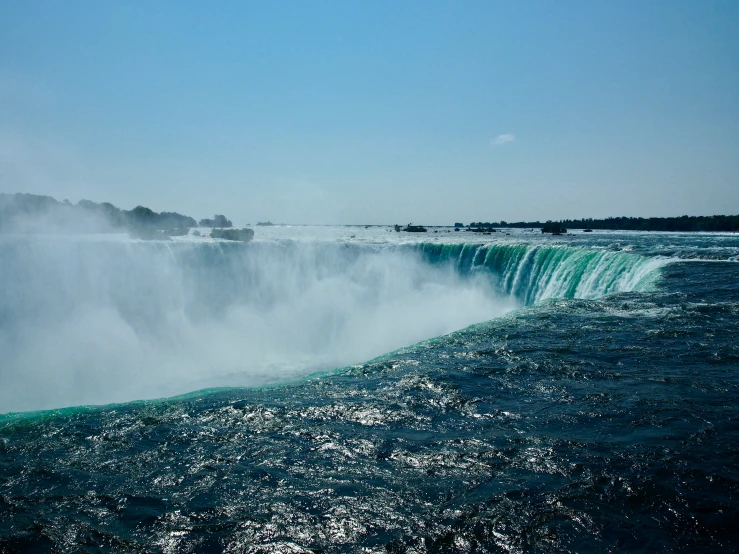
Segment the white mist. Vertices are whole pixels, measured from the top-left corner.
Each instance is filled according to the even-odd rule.
[[[345,243],[287,243],[253,244],[141,242],[112,237],[103,240],[59,236],[27,238],[3,237],[0,246],[0,413],[163,397],[210,387],[259,385],[298,378],[313,372],[355,364],[410,344],[496,317],[515,307],[514,301],[497,297],[491,282],[482,276],[464,279],[450,268],[429,265],[411,251],[352,246]]]

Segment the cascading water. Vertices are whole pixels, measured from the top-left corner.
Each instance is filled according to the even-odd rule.
[[[3,265],[0,271],[0,346],[2,352],[0,412],[171,396],[210,387],[263,385],[357,363],[396,349],[502,315],[520,305],[558,297],[594,298],[615,291],[635,290],[648,284],[663,261],[626,252],[523,244],[466,244],[362,245],[334,242],[297,243],[288,241],[245,244],[222,242],[157,242],[49,237],[1,241]]]
[[[658,274],[655,270],[672,261],[662,257],[648,257],[628,252],[578,247],[519,244],[421,244],[417,247],[432,264],[446,263],[452,265],[462,275],[484,272],[495,278],[499,294],[512,295],[527,305],[551,298],[573,298],[594,299],[613,292],[641,290],[649,286]]]
[[[379,228],[271,228],[246,245],[188,237],[166,243],[132,241],[124,237],[0,237],[0,552],[60,551],[235,552],[464,552],[732,551],[739,517],[736,440],[739,386],[739,263],[739,238],[707,235],[701,245],[681,235],[595,233],[550,237],[524,230],[492,238],[488,244],[463,244],[483,238],[449,230],[420,237]],[[181,392],[194,393],[161,401],[83,408],[79,404],[150,398]],[[304,379],[305,373],[347,365],[344,370]],[[1,413],[64,406],[49,413]],[[241,388],[273,381],[283,386]]]

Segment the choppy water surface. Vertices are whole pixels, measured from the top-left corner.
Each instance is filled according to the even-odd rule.
[[[84,327],[89,336],[117,341],[123,328],[142,368],[115,366],[145,379],[178,344],[167,330],[177,329],[197,344],[207,328],[251,330],[232,314],[269,313],[270,333],[280,330],[281,310],[309,302],[296,316],[313,344],[272,359],[295,365],[297,359],[332,360],[322,351],[349,342],[343,357],[366,353],[356,335],[381,348],[375,327],[389,326],[395,333],[428,317],[473,325],[349,367],[302,378],[316,367],[282,373],[273,365],[272,381],[290,381],[265,388],[223,388],[163,401],[142,401],[115,405],[7,415],[0,419],[0,552],[78,552],[474,552],[735,551],[739,532],[739,275],[739,239],[731,235],[631,234],[599,233],[557,239],[520,232],[501,237],[400,237],[380,229],[274,229],[244,250],[124,242],[141,278],[99,283],[113,275],[102,270],[123,256],[120,251],[98,267],[94,263],[111,244],[63,251],[80,263],[62,263],[37,244],[23,246],[30,258],[5,244],[3,278],[39,268],[65,267],[69,283],[85,283],[82,268],[95,274],[95,294],[60,285],[28,308],[21,283],[0,304],[0,346],[38,326],[38,310],[54,323],[70,324],[66,310],[48,311],[66,301],[115,315],[116,326],[97,337],[94,326]],[[231,379],[251,379],[250,358],[262,363],[260,344],[236,333],[227,336]],[[60,356],[60,372],[110,359],[98,351],[77,358]],[[376,306],[403,304],[403,325],[393,326]],[[313,311],[336,333],[330,340],[308,325]],[[18,389],[27,403],[59,400],[39,382],[43,397]],[[14,347],[12,371],[23,371],[28,355]],[[342,335],[342,325],[361,321],[362,311],[374,320]],[[1,364],[3,381],[30,385]],[[441,311],[411,300],[421,294],[442,304]],[[148,303],[131,307],[130,299],[149,290]],[[289,341],[276,342],[284,350],[301,335],[288,332]],[[473,308],[482,304],[491,316],[482,318]],[[167,344],[152,351],[153,336]],[[144,352],[158,355],[147,367]],[[332,304],[330,292],[345,299]]]

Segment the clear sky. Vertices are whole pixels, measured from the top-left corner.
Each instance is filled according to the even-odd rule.
[[[237,224],[265,220],[298,223],[397,223],[446,224],[456,221],[508,221],[581,217],[739,214],[739,1],[653,1],[387,1],[141,2],[7,0],[0,2],[0,192],[29,192],[76,200],[109,201],[127,210],[140,203],[158,211],[177,211],[199,218],[223,212]]]

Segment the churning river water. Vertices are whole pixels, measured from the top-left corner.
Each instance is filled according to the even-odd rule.
[[[717,234],[578,232],[557,238],[523,230],[484,235],[446,230],[410,236],[380,227],[264,227],[248,245],[188,236],[167,242],[134,241],[122,236],[0,236],[0,415],[0,552],[736,552],[739,532],[739,236]]]

